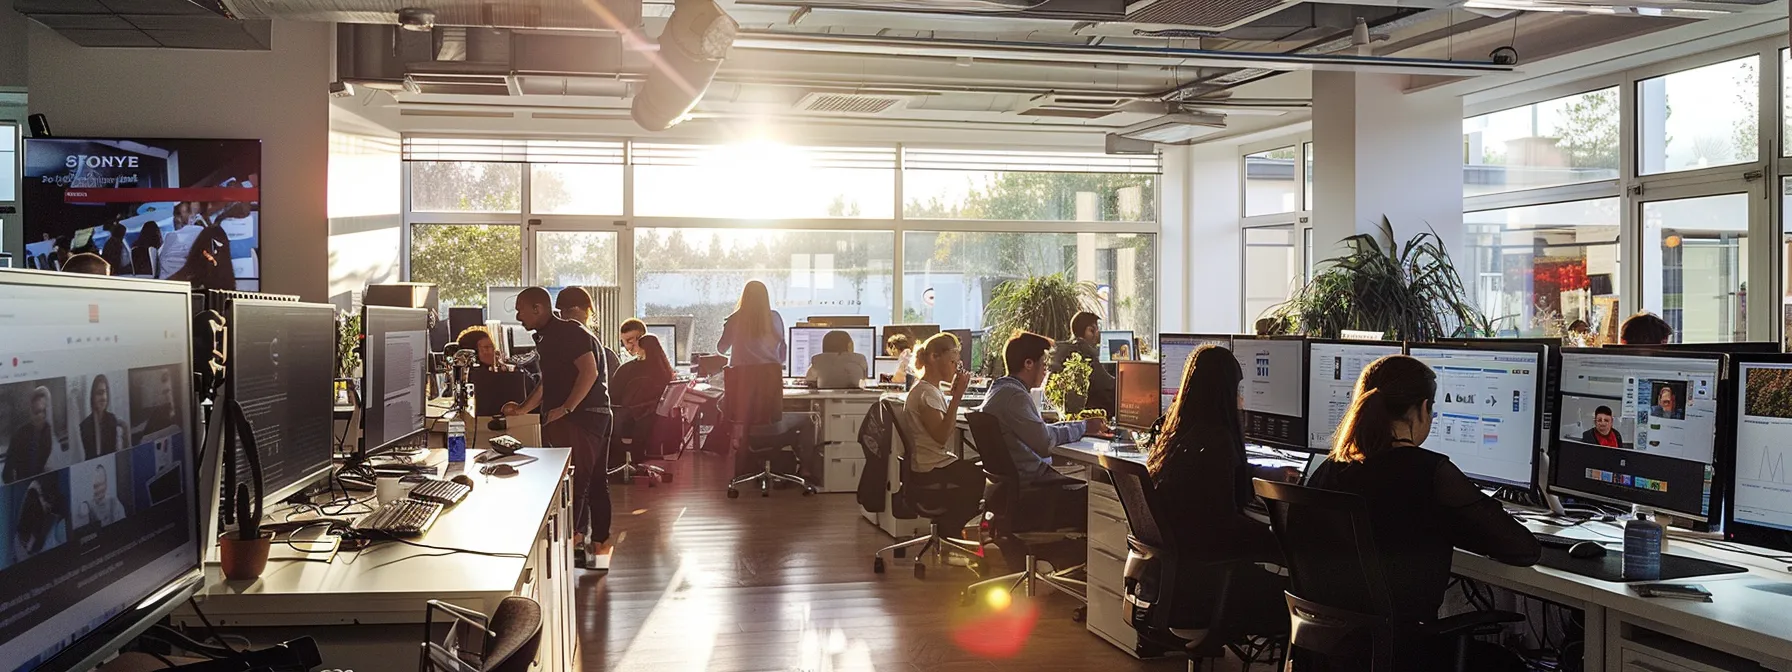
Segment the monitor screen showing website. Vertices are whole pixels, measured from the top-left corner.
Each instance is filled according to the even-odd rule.
[[[1158,386],[1160,378],[1159,362],[1128,362],[1117,363],[1116,380],[1116,394],[1117,410],[1115,418],[1115,426],[1138,431],[1148,431],[1156,422],[1162,411]]]
[[[1221,335],[1176,334],[1167,333],[1159,335],[1160,377],[1160,406],[1164,409],[1170,408],[1180,389],[1185,372],[1188,359],[1199,346],[1212,344],[1230,349],[1232,345],[1231,336]]]
[[[229,397],[240,404],[254,432],[257,452],[263,473],[264,502],[275,503],[297,492],[329,470],[335,443],[332,433],[334,355],[335,351],[335,307],[325,304],[237,299],[231,302],[229,319],[230,353],[227,387]],[[236,465],[238,483],[252,482],[249,460],[239,456]]]
[[[1640,504],[1694,518],[1708,518],[1719,407],[1720,356],[1611,354],[1619,351],[1608,350],[1597,352],[1564,351],[1556,451],[1551,486],[1567,493],[1588,496],[1624,504]]]
[[[1305,343],[1301,338],[1276,338],[1239,336],[1235,338],[1233,351],[1241,366],[1243,375],[1241,391],[1245,417],[1244,432],[1246,441],[1273,448],[1309,451],[1304,413]]]
[[[429,353],[427,347],[427,311],[423,309],[366,306],[364,310],[364,364],[366,383],[364,390],[363,435],[364,449],[371,453],[412,438],[424,430],[426,369]]]
[[[864,356],[868,367],[872,366],[875,355],[879,348],[875,340],[876,332],[873,327],[843,327],[829,328],[795,327],[790,329],[788,348],[787,374],[794,377],[806,377],[814,357],[823,353],[826,336],[833,332],[841,332],[851,339],[851,351]]]
[[[1745,362],[1738,365],[1736,388],[1741,396],[1736,411],[1736,457],[1734,461],[1733,522],[1792,532],[1792,477],[1786,457],[1792,450],[1792,361],[1773,362]]]
[[[194,445],[196,441],[191,390],[190,300],[187,285],[58,275],[51,285],[39,273],[0,270],[0,331],[6,334],[0,377],[0,441],[5,454],[0,489],[0,528],[6,538],[0,554],[0,670],[30,669],[199,567]]]
[[[1112,331],[1101,331],[1098,343],[1098,350],[1101,361],[1105,363],[1133,360],[1139,358],[1135,352],[1136,348],[1133,331],[1128,331],[1116,330]]]
[[[1309,341],[1307,386],[1308,394],[1307,426],[1308,430],[1308,447],[1315,452],[1331,451],[1334,432],[1354,399],[1354,389],[1362,370],[1370,363],[1387,355],[1400,354],[1403,346],[1389,343]]]
[[[1433,410],[1433,426],[1423,447],[1446,455],[1464,474],[1481,483],[1527,488],[1533,486],[1537,449],[1540,439],[1544,345],[1515,345],[1510,349],[1480,349],[1469,347],[1413,346],[1408,353],[1431,367],[1438,377]]]

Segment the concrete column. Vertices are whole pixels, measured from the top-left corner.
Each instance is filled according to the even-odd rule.
[[[1462,237],[1462,106],[1460,97],[1434,94],[1405,94],[1406,76],[1342,72],[1314,72],[1313,79],[1315,166],[1314,241],[1317,260],[1334,256],[1340,249],[1336,243],[1349,235],[1376,232],[1384,214],[1393,222],[1396,240],[1400,243],[1421,232],[1435,230],[1453,256],[1459,256]]]
[[[1164,149],[1161,157],[1163,169],[1159,182],[1159,211],[1160,233],[1157,242],[1158,331],[1163,332],[1178,332],[1188,329],[1187,315],[1189,290],[1187,270],[1191,263],[1189,244],[1188,196],[1190,148],[1172,146]],[[1128,264],[1122,264],[1121,269],[1125,271]]]
[[[1187,206],[1186,267],[1186,330],[1193,332],[1235,333],[1246,327],[1242,313],[1242,272],[1243,235],[1239,222],[1241,207],[1241,163],[1238,146],[1229,144],[1205,144],[1189,147],[1184,199]]]

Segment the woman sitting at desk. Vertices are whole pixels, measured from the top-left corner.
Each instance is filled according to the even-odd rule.
[[[921,487],[936,484],[956,487],[953,498],[943,503],[946,509],[946,520],[961,522],[970,520],[978,511],[984,492],[986,480],[981,465],[974,460],[963,459],[947,451],[946,447],[956,430],[957,415],[971,377],[962,364],[960,344],[953,334],[942,332],[927,339],[916,352],[917,379],[908,393],[903,410],[913,430],[909,438],[913,441],[911,471]]]
[[[616,437],[632,437],[638,450],[650,436],[654,418],[660,401],[675,374],[656,335],[646,334],[639,338],[637,346],[644,355],[622,364],[613,378],[612,402],[616,423]],[[619,460],[620,451],[612,451],[612,461]]]
[[[1421,448],[1431,429],[1437,382],[1435,373],[1423,362],[1405,355],[1389,355],[1364,367],[1355,389],[1354,400],[1340,423],[1330,456],[1308,478],[1311,487],[1357,494],[1367,500],[1376,544],[1389,585],[1395,619],[1418,624],[1435,620],[1442,604],[1453,561],[1453,548],[1461,548],[1515,566],[1533,566],[1541,557],[1541,546],[1523,525],[1504,512],[1500,504],[1481,492],[1445,455]]]
[[[1289,621],[1282,595],[1287,581],[1279,575],[1254,564],[1235,568],[1228,584],[1221,586],[1222,576],[1212,571],[1203,572],[1198,568],[1231,561],[1283,564],[1280,548],[1268,525],[1246,516],[1245,508],[1253,499],[1252,477],[1291,482],[1299,475],[1291,469],[1256,467],[1247,462],[1240,419],[1242,371],[1232,351],[1211,344],[1198,348],[1188,359],[1180,389],[1165,418],[1162,436],[1150,451],[1147,464],[1162,503],[1178,515],[1161,523],[1170,528],[1182,569],[1177,572],[1175,617],[1197,619],[1175,627],[1226,628],[1219,641],[1231,641],[1246,635],[1274,636],[1286,633]],[[1215,610],[1214,598],[1224,587],[1226,624],[1205,623]]]
[[[822,342],[823,352],[812,357],[805,379],[814,382],[819,389],[857,389],[869,375],[869,365],[864,356],[854,351],[854,343],[849,333],[835,329],[825,334]]]

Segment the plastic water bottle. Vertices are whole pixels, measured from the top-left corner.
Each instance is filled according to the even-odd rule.
[[[457,414],[450,420],[446,442],[450,463],[464,463],[466,459],[467,446],[464,423],[461,417]]]
[[[1625,581],[1653,581],[1660,580],[1664,531],[1662,525],[1654,520],[1654,513],[1651,508],[1638,505],[1633,508],[1633,516],[1624,526],[1622,575]]]

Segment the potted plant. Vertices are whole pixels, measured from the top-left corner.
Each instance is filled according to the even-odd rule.
[[[1420,233],[1402,245],[1395,242],[1391,223],[1383,216],[1378,235],[1360,234],[1343,239],[1346,253],[1323,262],[1315,277],[1285,302],[1272,308],[1258,324],[1266,333],[1301,334],[1321,338],[1339,338],[1343,330],[1373,331],[1393,340],[1427,342],[1443,338],[1485,336],[1493,332],[1490,320],[1474,307],[1440,238],[1433,232]]]
[[[1095,283],[1074,281],[1067,272],[1005,281],[994,290],[985,308],[984,323],[988,328],[983,338],[985,355],[982,367],[985,374],[999,374],[1001,366],[999,354],[1006,340],[1017,330],[1029,331],[1054,339],[1066,338],[1070,333],[1070,323],[1075,314],[1084,310],[1095,310],[1100,304]]]
[[[336,378],[358,378],[361,364],[359,349],[363,328],[360,315],[344,312],[338,318],[338,337],[336,363]]]
[[[234,503],[236,512],[237,530],[224,532],[219,538],[221,571],[228,580],[246,581],[258,579],[266,568],[274,534],[261,528],[259,515],[254,506],[249,483],[238,483]]]
[[[1049,376],[1044,386],[1044,391],[1047,401],[1062,412],[1062,418],[1072,418],[1078,416],[1082,411],[1087,398],[1089,377],[1092,372],[1091,364],[1079,354],[1072,353],[1061,366],[1059,370]]]

